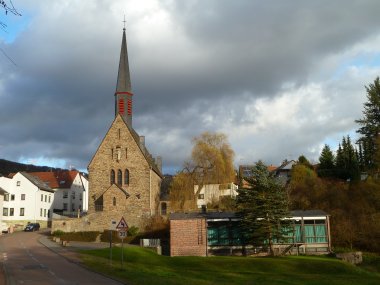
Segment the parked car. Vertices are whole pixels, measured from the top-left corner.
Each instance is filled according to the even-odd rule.
[[[30,223],[25,227],[24,231],[38,231],[40,228],[40,224],[38,223]]]

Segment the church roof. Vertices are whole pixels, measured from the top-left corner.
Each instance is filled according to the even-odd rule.
[[[119,65],[117,83],[116,89],[116,93],[121,92],[132,92],[131,89],[131,84],[129,68],[128,57],[126,39],[125,27],[123,30],[123,35],[121,48]]]

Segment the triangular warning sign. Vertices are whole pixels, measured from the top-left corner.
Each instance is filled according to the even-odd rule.
[[[128,228],[128,226],[124,218],[122,217],[118,224],[117,223],[116,229],[124,229]]]

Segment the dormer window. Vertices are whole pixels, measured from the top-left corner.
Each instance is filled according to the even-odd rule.
[[[21,181],[17,181],[16,185],[19,186],[21,185]]]

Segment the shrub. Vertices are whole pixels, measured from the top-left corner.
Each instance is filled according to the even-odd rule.
[[[87,232],[71,232],[65,233],[60,236],[62,240],[71,241],[79,241],[94,242],[99,234],[99,232],[95,231],[89,231]]]
[[[133,226],[129,228],[128,231],[128,236],[136,236],[139,232],[139,228],[135,226]]]
[[[65,234],[66,233],[61,230],[57,230],[53,232],[52,235],[56,237],[59,237]]]

